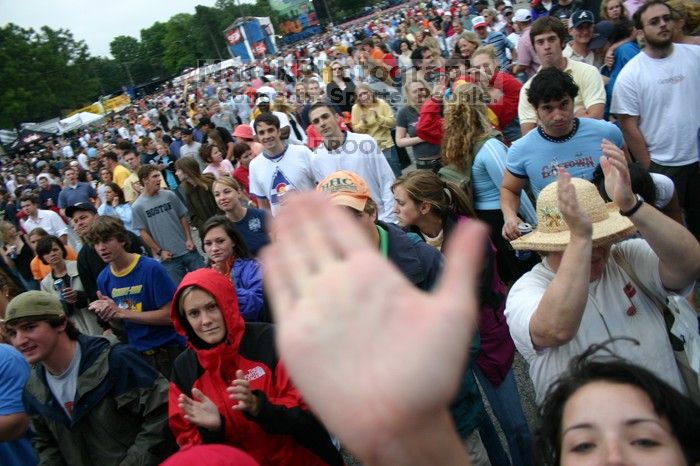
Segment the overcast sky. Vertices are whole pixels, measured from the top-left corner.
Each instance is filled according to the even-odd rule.
[[[23,27],[38,29],[45,24],[53,29],[63,28],[70,30],[76,40],[84,40],[88,46],[92,55],[109,56],[109,44],[113,38],[119,35],[129,35],[140,39],[140,30],[148,27],[157,21],[164,22],[177,13],[194,13],[195,5],[214,6],[217,0],[53,0],[0,0],[0,24],[5,25],[11,22]]]

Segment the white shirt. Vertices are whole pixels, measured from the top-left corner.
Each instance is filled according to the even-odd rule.
[[[544,261],[520,278],[513,286],[507,298],[505,313],[512,337],[518,350],[530,365],[530,375],[535,387],[537,402],[541,403],[548,388],[567,369],[571,359],[581,354],[591,345],[601,343],[613,337],[626,336],[639,341],[639,347],[628,341],[618,341],[608,346],[616,355],[649,370],[678,390],[684,393],[685,389],[678,370],[661,313],[651,300],[636,287],[636,294],[629,298],[625,292],[625,286],[632,281],[611,255],[601,278],[589,284],[588,299],[577,333],[572,340],[561,346],[542,349],[535,349],[530,336],[530,321],[555,274]],[[659,259],[645,240],[632,239],[614,245],[612,250],[619,248],[646,287],[659,296],[665,296],[668,292],[663,287],[659,273]],[[628,312],[632,305],[636,311],[632,316]]]
[[[304,191],[312,191],[316,185],[311,166],[311,151],[304,145],[287,145],[283,154],[275,158],[268,158],[264,153],[252,160],[249,167],[250,193],[259,198],[267,199],[270,203],[272,215],[276,214],[284,200],[285,194],[293,190]]]
[[[677,166],[688,165],[698,161],[698,150],[697,133],[700,123],[700,46],[673,43],[673,51],[668,57],[661,59],[650,58],[644,51],[638,54],[624,66],[615,83],[612,96],[611,113],[639,116],[639,127],[646,142],[651,159],[658,164],[668,166]]]
[[[68,228],[59,215],[50,210],[37,209],[37,218],[35,221],[32,217],[27,217],[21,221],[22,228],[28,235],[34,229],[39,227],[45,230],[50,235],[58,237],[68,234]]]
[[[398,224],[398,218],[395,212],[395,202],[391,187],[395,179],[394,175],[376,140],[370,136],[365,134],[354,133],[347,131],[344,143],[336,151],[329,151],[324,144],[319,145],[311,158],[312,167],[315,179],[319,182],[332,173],[339,170],[346,170],[356,173],[367,183],[373,199],[377,205],[379,220],[389,223]]]
[[[180,147],[180,157],[193,157],[198,163],[200,167],[200,170],[204,170],[206,167],[206,163],[201,159],[200,154],[201,143],[192,140],[192,143],[188,145],[184,144]]]

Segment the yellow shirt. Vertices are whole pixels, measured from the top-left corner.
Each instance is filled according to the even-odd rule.
[[[112,174],[113,182],[123,189],[125,181],[131,173],[128,169],[121,165],[117,164],[114,169]]]
[[[394,146],[390,131],[395,125],[396,121],[393,112],[388,104],[383,100],[378,98],[376,104],[365,107],[361,106],[357,103],[353,105],[351,114],[352,126],[354,132],[367,134],[373,137],[378,143],[381,149],[384,150]],[[365,116],[366,124],[361,118]]]

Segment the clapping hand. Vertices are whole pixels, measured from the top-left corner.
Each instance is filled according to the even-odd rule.
[[[236,378],[227,389],[230,399],[239,402],[232,408],[241,411],[246,411],[255,417],[259,413],[260,407],[258,397],[251,392],[249,381],[245,379],[243,371],[239,369],[236,372]]]
[[[188,397],[184,394],[180,394],[178,398],[178,405],[184,414],[184,418],[191,423],[203,428],[213,431],[220,429],[221,425],[221,417],[215,404],[208,398],[197,388],[192,388],[192,398]]]
[[[590,239],[592,236],[592,224],[590,219],[581,207],[578,201],[575,188],[571,180],[571,176],[563,167],[559,167],[557,183],[558,204],[562,217],[569,228],[570,232],[572,238],[577,237]]]
[[[624,151],[608,140],[603,140],[601,147],[603,156],[600,160],[601,167],[604,173],[605,187],[608,196],[621,210],[625,211],[631,209],[636,204],[636,198],[632,190],[629,169],[625,156]]]

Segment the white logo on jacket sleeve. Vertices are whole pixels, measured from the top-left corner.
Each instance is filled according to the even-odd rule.
[[[259,366],[257,366],[251,369],[245,374],[244,379],[248,381],[252,381],[262,377],[266,374],[263,368]]]

